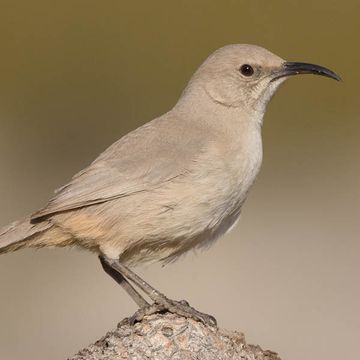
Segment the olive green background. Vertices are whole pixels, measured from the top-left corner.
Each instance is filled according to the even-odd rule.
[[[357,358],[360,334],[359,195],[360,165],[359,83],[360,79],[359,18],[360,6],[358,1],[143,1],[78,1],[0,0],[0,224],[4,225],[44,205],[54,191],[110,144],[129,131],[171,108],[197,66],[215,49],[228,43],[252,43],[264,46],[287,60],[314,62],[328,67],[340,73],[345,81],[341,83],[314,76],[295,77],[284,84],[269,106],[263,130],[264,146],[263,168],[244,208],[240,223],[234,232],[219,241],[208,251],[198,255],[190,254],[173,265],[166,266],[150,265],[138,270],[147,280],[173,298],[184,298],[201,310],[215,315],[221,327],[245,331],[248,341],[279,352],[283,359],[323,359],[332,360]],[[0,257],[0,359],[61,360],[102,335],[125,316],[133,313],[137,308],[115,283],[102,272],[94,254],[73,250],[22,251]]]

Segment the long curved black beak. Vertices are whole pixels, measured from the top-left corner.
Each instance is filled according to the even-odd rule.
[[[274,76],[271,81],[277,80],[277,79],[294,75],[303,74],[312,74],[319,75],[331,78],[340,81],[341,77],[334,72],[322,66],[308,63],[298,62],[284,62],[282,68],[280,71],[274,74]]]

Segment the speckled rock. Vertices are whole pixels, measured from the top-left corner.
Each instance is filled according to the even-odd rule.
[[[153,359],[158,360],[198,360],[202,359],[207,360],[280,360],[277,354],[271,351],[264,351],[258,346],[246,344],[244,335],[236,331],[232,332],[206,326],[199,322],[174,315],[166,312],[166,314],[157,314],[146,317],[140,323],[130,326],[126,318],[119,324],[117,329],[108,333],[101,339],[67,360],[120,360],[124,359],[139,360]]]

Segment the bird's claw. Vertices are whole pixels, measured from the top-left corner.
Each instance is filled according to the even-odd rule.
[[[157,313],[161,313],[165,311],[166,309],[162,306],[160,304],[154,303],[147,306],[145,306],[137,310],[129,319],[129,325],[133,325],[138,322],[142,321],[142,319],[146,316],[148,316]]]
[[[129,318],[130,325],[134,325],[136,322],[140,322],[145,316],[151,315],[155,313],[160,313],[169,312],[187,318],[191,318],[204,324],[209,326],[216,327],[217,323],[216,319],[212,316],[198,311],[190,306],[188,302],[184,300],[176,301],[165,298],[166,299],[162,299],[161,303],[156,302],[150,305],[140,308],[133,316]]]

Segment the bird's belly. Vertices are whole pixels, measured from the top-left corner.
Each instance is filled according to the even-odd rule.
[[[207,248],[217,239],[232,230],[239,219],[242,206],[250,188],[260,168],[261,158],[256,161],[244,161],[242,172],[221,171],[221,174],[213,174],[213,178],[208,174],[207,179],[201,186],[189,187],[183,191],[182,197],[167,205],[162,219],[158,221],[158,230],[163,229],[163,234],[157,233],[155,241],[150,245],[154,247],[146,252],[150,257],[150,261],[160,259],[165,262],[173,261],[190,249]],[[144,256],[138,261],[148,261]]]

